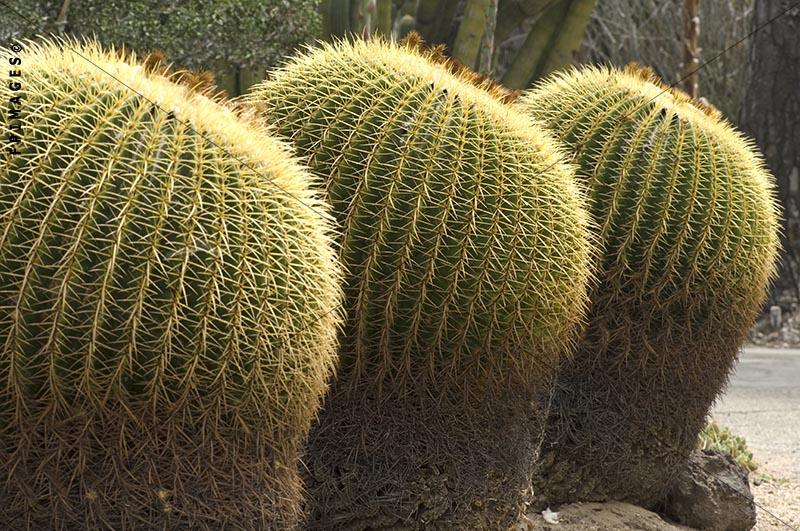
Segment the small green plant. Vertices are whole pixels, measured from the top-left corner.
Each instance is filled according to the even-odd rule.
[[[758,485],[762,483],[769,483],[779,485],[787,485],[792,483],[791,479],[785,478],[779,478],[767,472],[759,472],[752,475],[753,484]]]
[[[698,438],[697,448],[703,450],[716,450],[727,453],[739,463],[750,471],[755,471],[759,466],[753,458],[753,454],[748,450],[746,441],[743,437],[735,435],[731,432],[729,428],[720,426],[716,421],[712,420],[705,425]]]

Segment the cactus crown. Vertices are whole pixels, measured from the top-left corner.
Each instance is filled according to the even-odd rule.
[[[433,61],[414,46],[360,40],[353,43],[325,44],[295,58],[254,89],[246,101],[257,106],[281,134],[290,139],[314,173],[323,179],[336,216],[343,229],[341,257],[348,273],[345,290],[349,314],[341,352],[344,371],[354,380],[398,382],[428,378],[434,382],[500,379],[514,372],[526,381],[538,381],[550,373],[564,351],[584,308],[589,249],[582,196],[557,146],[536,123],[514,111],[483,85],[475,85],[472,78]]]
[[[712,119],[707,123],[724,123],[724,118],[719,110],[711,104],[702,99],[695,99],[679,88],[665,83],[652,68],[636,63],[630,63],[622,69],[623,76],[619,83],[630,83],[634,90],[643,91],[644,95],[656,100],[661,100],[661,104],[666,107],[672,107],[680,105],[684,114],[693,114],[700,111]]]
[[[413,51],[432,63],[442,66],[460,81],[474,86],[488,93],[497,99],[505,103],[512,103],[519,97],[520,91],[508,89],[498,82],[486,75],[475,72],[459,61],[447,55],[445,45],[441,44],[433,46],[428,46],[416,31],[411,31],[400,41],[400,45]]]
[[[711,329],[708,322],[720,322],[719,335],[740,337],[764,299],[766,286],[775,273],[778,218],[773,181],[753,144],[722,119],[718,111],[660,83],[651,71],[631,66],[623,70],[589,67],[556,75],[540,83],[519,101],[520,109],[545,122],[570,148],[580,176],[588,182],[591,212],[600,229],[603,262],[594,305],[613,300],[620,305],[634,300],[644,304],[648,313],[655,312]]]
[[[201,70],[197,71],[186,69],[175,68],[168,60],[166,54],[160,50],[155,50],[144,55],[140,62],[147,73],[160,75],[176,83],[187,86],[190,90],[206,96],[213,100],[222,103],[227,99],[226,93],[215,85],[215,75],[209,70]]]
[[[272,426],[275,445],[283,445],[278,432],[295,428],[301,437],[324,391],[334,361],[339,277],[325,202],[309,188],[311,177],[297,165],[287,148],[255,122],[136,63],[130,54],[102,50],[96,42],[65,39],[42,43],[24,42],[24,103],[20,154],[3,154],[0,169],[0,419],[37,407],[66,411],[76,407],[102,410],[109,401],[152,404],[152,411],[185,411],[192,415],[230,415],[253,426]],[[0,112],[4,130],[13,118]],[[4,100],[11,96],[7,88],[1,89]]]

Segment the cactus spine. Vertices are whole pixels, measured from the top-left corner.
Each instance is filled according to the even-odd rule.
[[[66,40],[27,45],[20,55],[24,72],[24,104],[19,118],[0,110],[3,134],[20,124],[23,138],[16,155],[5,152],[0,160],[0,506],[0,528],[220,528],[246,521],[261,528],[294,526],[299,514],[298,452],[325,391],[335,356],[340,286],[326,206],[309,187],[310,176],[298,167],[287,149],[255,123],[212,100],[145,69],[124,54],[103,51],[97,43]],[[3,101],[12,96],[6,83],[0,89]],[[18,54],[2,48],[2,62]]]
[[[722,119],[719,113],[660,83],[651,72],[631,66],[624,71],[590,68],[553,76],[523,97],[519,109],[544,122],[571,150],[581,178],[588,183],[592,217],[598,225],[601,259],[597,285],[592,292],[588,329],[574,358],[561,371],[542,454],[539,495],[543,504],[615,498],[653,507],[694,445],[709,408],[725,384],[740,346],[765,296],[767,284],[774,273],[777,244],[777,210],[772,181],[753,145]]]
[[[316,175],[323,179],[336,217],[343,229],[340,255],[346,270],[345,305],[348,311],[341,349],[339,377],[312,437],[309,452],[312,526],[336,520],[361,528],[378,525],[493,527],[512,520],[524,497],[537,444],[521,437],[539,437],[541,410],[530,406],[532,395],[545,389],[583,314],[589,249],[582,197],[553,142],[533,122],[513,112],[488,86],[475,86],[467,74],[455,74],[413,46],[361,41],[322,46],[295,59],[254,90],[248,99],[291,142]]]

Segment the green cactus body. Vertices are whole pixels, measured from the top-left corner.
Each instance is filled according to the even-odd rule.
[[[488,517],[507,522],[517,510],[528,480],[521,476],[538,448],[520,437],[541,435],[531,395],[546,389],[554,369],[569,346],[584,309],[590,245],[582,197],[556,146],[536,124],[512,111],[488,86],[475,86],[468,74],[456,74],[411,46],[361,41],[351,44],[326,45],[297,57],[247,97],[294,147],[315,174],[325,181],[327,194],[342,230],[340,257],[347,272],[345,283],[346,326],[341,340],[339,377],[312,438],[309,453],[312,526],[337,520],[361,528],[383,525],[494,527]],[[489,502],[501,488],[506,488],[502,503]]]
[[[773,182],[752,144],[725,122],[716,111],[660,84],[649,71],[632,67],[622,71],[590,67],[546,79],[520,100],[520,110],[542,121],[567,145],[589,190],[590,211],[599,229],[600,259],[597,284],[592,292],[588,327],[574,358],[561,370],[542,453],[538,495],[542,504],[589,500],[620,499],[652,507],[666,491],[669,481],[693,448],[709,408],[722,389],[775,271],[778,213],[773,194]]]
[[[297,165],[289,151],[253,121],[200,94],[147,71],[123,54],[103,51],[95,42],[62,41],[25,44],[21,54],[3,48],[1,59],[22,58],[23,101],[19,118],[0,110],[3,135],[15,130],[22,137],[15,154],[4,150],[0,163],[0,504],[0,528],[72,528],[218,528],[247,521],[256,526],[281,528],[293,525],[299,514],[298,452],[325,391],[335,361],[340,279],[325,202],[309,189],[311,177]],[[0,90],[4,102],[14,95],[5,83]]]

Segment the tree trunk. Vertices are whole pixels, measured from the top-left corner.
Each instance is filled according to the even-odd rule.
[[[326,39],[347,35],[350,30],[351,4],[351,0],[323,0],[321,4],[321,8],[323,27],[323,37]]]
[[[549,6],[536,21],[528,34],[524,43],[503,77],[502,83],[512,89],[525,89],[536,74],[537,70],[554,38],[560,25],[564,18],[569,6],[567,1],[561,1]]]
[[[508,38],[512,31],[524,21],[529,18],[537,18],[549,8],[551,0],[504,0],[499,2],[496,26],[496,32],[495,36],[498,44]]]
[[[683,45],[684,52],[683,67],[683,71],[680,77],[682,81],[683,89],[685,92],[694,98],[698,98],[699,94],[699,76],[700,56],[699,39],[700,29],[699,6],[699,0],[684,0],[683,13],[683,36],[684,40]]]
[[[417,29],[427,44],[436,44],[445,42],[450,32],[452,22],[458,8],[459,0],[419,0],[416,17],[417,21]]]
[[[753,30],[767,24],[752,37],[740,122],[740,127],[755,139],[778,183],[778,195],[784,210],[782,238],[783,258],[780,272],[770,302],[788,307],[800,299],[800,90],[800,8],[788,9],[793,3],[787,0],[756,0],[753,21]]]
[[[67,19],[70,6],[70,0],[64,0],[55,24],[56,27],[59,33],[64,33],[67,23]]]
[[[383,36],[385,38],[389,38],[391,35],[393,22],[392,17],[392,0],[377,0],[376,13],[375,34]]]
[[[571,0],[568,11],[559,28],[554,41],[546,56],[546,60],[536,72],[536,78],[543,77],[573,62],[582,41],[584,33],[590,19],[596,0]]]

